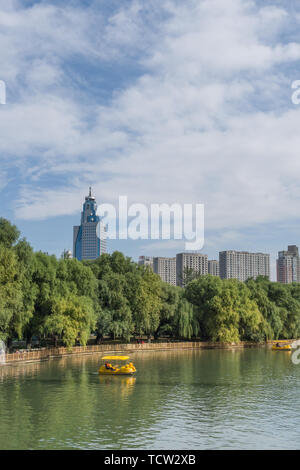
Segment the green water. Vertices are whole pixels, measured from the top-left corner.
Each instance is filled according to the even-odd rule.
[[[300,449],[300,401],[299,397],[300,377],[300,365],[293,365],[289,353],[271,351],[263,348],[236,351],[222,350],[152,352],[139,352],[131,356],[138,370],[136,377],[100,377],[97,373],[100,356],[96,355],[59,359],[46,362],[0,367],[0,449],[279,449]]]

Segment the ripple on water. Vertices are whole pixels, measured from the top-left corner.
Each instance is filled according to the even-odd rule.
[[[300,418],[300,403],[298,397],[300,374],[300,366],[293,365],[287,356],[274,355],[271,351],[250,349],[243,351],[196,351],[141,353],[135,355],[134,359],[139,371],[135,379],[123,377],[101,378],[97,373],[99,358],[91,356],[52,361],[48,363],[28,364],[0,370],[0,449],[28,448],[37,449],[135,449],[236,449],[299,448],[300,436],[298,425]]]

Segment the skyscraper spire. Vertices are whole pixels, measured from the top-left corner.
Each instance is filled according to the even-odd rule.
[[[97,259],[101,254],[106,252],[106,240],[102,222],[97,214],[97,206],[95,197],[92,194],[92,189],[90,185],[89,190],[89,195],[85,197],[85,201],[83,205],[83,209],[81,215],[81,224],[73,227],[73,256],[79,260],[88,259]]]

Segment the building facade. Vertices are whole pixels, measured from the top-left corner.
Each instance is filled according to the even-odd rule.
[[[219,267],[221,279],[229,279],[233,278],[241,281],[245,281],[249,278],[255,278],[261,275],[270,278],[270,254],[258,253],[240,252],[232,250],[227,251],[223,251],[219,253]]]
[[[208,274],[208,256],[204,254],[194,253],[180,253],[176,255],[176,285],[184,287],[186,281],[187,275],[187,271],[193,274],[198,275],[204,275]]]
[[[97,209],[97,206],[95,198],[91,193],[91,187],[89,190],[89,195],[85,197],[85,201],[83,205],[83,210],[81,214],[81,225],[73,227],[73,256],[79,260],[92,260],[98,258],[102,253],[106,253],[106,240],[104,227],[96,213]]]
[[[208,274],[215,276],[219,276],[219,262],[216,260],[208,260]]]
[[[171,258],[165,257],[154,257],[153,260],[153,271],[161,277],[162,281],[163,281],[171,285],[176,285],[176,259],[175,257]]]
[[[147,256],[139,256],[138,264],[140,265],[152,267],[150,268],[153,269],[153,257]]]
[[[298,247],[294,245],[289,245],[287,251],[281,251],[278,253],[277,266],[277,281],[281,283],[288,284],[294,282],[300,282],[300,265],[299,252]]]

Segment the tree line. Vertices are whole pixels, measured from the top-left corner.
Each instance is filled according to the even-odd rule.
[[[300,284],[283,285],[264,278],[250,279],[244,283],[234,280],[223,280],[214,276],[191,277],[184,289],[166,284],[148,267],[140,266],[119,252],[104,255],[93,261],[79,261],[75,259],[58,259],[53,255],[33,251],[29,243],[21,237],[19,230],[6,219],[0,217],[0,338],[10,345],[14,339],[25,339],[29,344],[34,335],[42,340],[71,347],[76,344],[85,345],[93,331],[98,341],[105,336],[128,342],[134,335],[150,335],[156,338],[167,335],[174,338],[189,339],[195,337],[209,341],[231,342],[244,340],[261,341],[268,339],[300,337]]]

